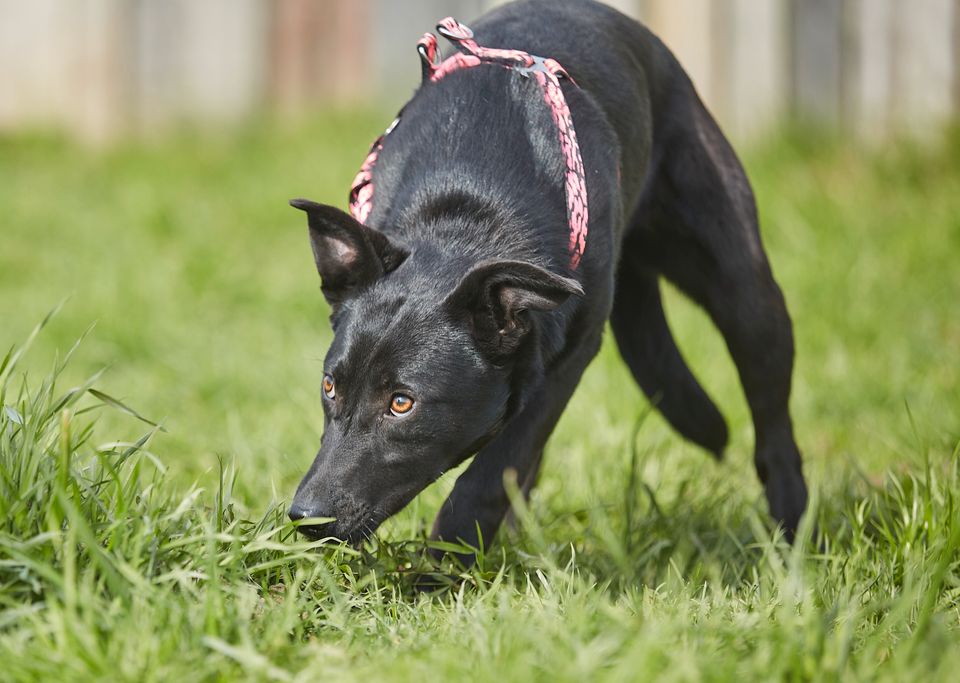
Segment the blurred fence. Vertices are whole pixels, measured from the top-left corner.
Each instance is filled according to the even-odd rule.
[[[58,126],[96,142],[120,135],[145,133],[184,121],[225,122],[263,111],[298,113],[321,107],[371,101],[397,106],[416,85],[420,72],[413,44],[438,19],[450,13],[467,22],[495,3],[490,0],[0,0],[0,130]],[[724,127],[738,140],[756,136],[787,116],[813,119],[875,138],[900,129],[924,134],[960,111],[960,0],[614,0],[609,3],[647,23],[674,50]]]

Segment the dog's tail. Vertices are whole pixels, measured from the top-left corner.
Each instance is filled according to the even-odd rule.
[[[618,272],[613,309],[610,320],[620,352],[640,387],[672,426],[684,437],[708,450],[718,458],[722,457],[728,438],[727,425],[722,415],[688,368],[673,338],[664,314],[657,275],[630,265],[629,259],[623,259]]]

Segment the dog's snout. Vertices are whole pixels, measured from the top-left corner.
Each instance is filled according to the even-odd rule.
[[[296,501],[292,503],[288,512],[288,516],[293,522],[314,516],[309,509],[299,504]]]
[[[314,540],[332,535],[333,526],[332,522],[317,524],[308,524],[297,526],[298,531],[303,534]],[[287,515],[294,523],[304,519],[323,517],[319,512],[309,507],[300,504],[295,501],[291,505]]]

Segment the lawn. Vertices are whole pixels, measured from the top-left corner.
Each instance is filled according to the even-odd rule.
[[[350,179],[385,117],[345,113],[291,126],[266,123],[242,131],[190,134],[96,151],[41,135],[0,141],[0,680],[665,680],[948,680],[960,662],[960,131],[922,146],[896,142],[870,151],[841,139],[790,131],[745,151],[745,162],[757,192],[765,242],[794,319],[797,355],[792,409],[814,501],[805,532],[792,548],[772,530],[752,464],[752,428],[732,364],[705,315],[671,290],[667,313],[685,355],[728,417],[733,443],[719,465],[672,433],[634,386],[608,337],[549,444],[541,484],[510,530],[450,589],[431,596],[414,590],[418,574],[436,570],[425,557],[426,530],[456,473],[446,475],[360,549],[303,543],[286,522],[282,511],[319,444],[321,359],[331,337],[301,214],[285,205],[295,195],[343,205]],[[59,307],[34,337],[31,330]]]

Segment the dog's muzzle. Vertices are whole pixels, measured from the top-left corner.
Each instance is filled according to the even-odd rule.
[[[318,540],[322,538],[337,538],[335,521],[318,524],[309,524],[298,526],[297,530],[312,540]],[[288,517],[294,522],[304,519],[324,517],[326,516],[317,511],[302,506],[295,502],[291,506],[288,512]]]

